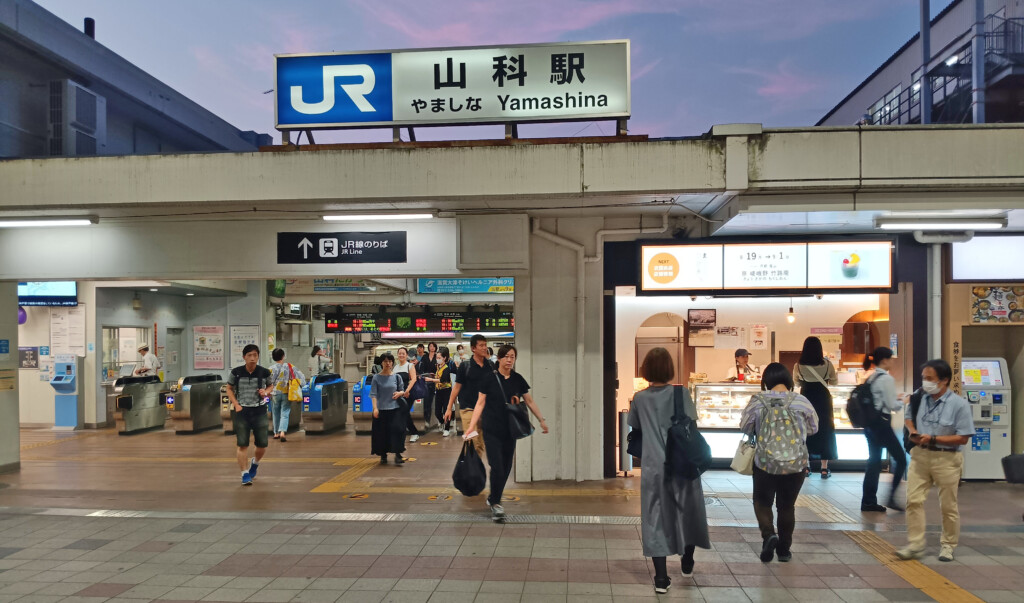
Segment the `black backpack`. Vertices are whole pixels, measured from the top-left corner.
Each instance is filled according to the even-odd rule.
[[[856,386],[849,396],[847,403],[847,412],[851,425],[856,428],[872,427],[883,422],[883,415],[875,406],[873,395],[870,384],[878,375],[873,375],[868,380]]]
[[[666,441],[665,464],[666,478],[670,476],[688,480],[697,479],[710,467],[712,459],[711,449],[699,431],[696,421],[685,413],[682,386],[674,386],[674,413],[671,426],[668,430]]]

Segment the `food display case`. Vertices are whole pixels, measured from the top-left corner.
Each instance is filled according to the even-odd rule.
[[[699,383],[692,386],[692,394],[698,413],[698,426],[711,447],[714,460],[732,461],[740,436],[740,421],[742,413],[753,395],[762,390],[759,384],[734,383]],[[827,388],[832,392],[837,444],[838,461],[851,461],[862,464],[867,458],[867,445],[861,430],[851,427],[845,405],[855,385],[837,385]]]

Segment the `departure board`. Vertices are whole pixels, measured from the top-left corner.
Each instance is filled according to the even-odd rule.
[[[514,331],[514,318],[512,312],[486,312],[446,311],[442,312],[407,314],[397,313],[346,313],[326,317],[325,327],[327,333],[353,333],[370,332],[391,333],[446,332]]]

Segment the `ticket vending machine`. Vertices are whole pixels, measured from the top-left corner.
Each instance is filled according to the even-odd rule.
[[[962,362],[962,379],[964,395],[971,407],[975,429],[975,434],[964,448],[965,454],[963,479],[1004,479],[1001,458],[1011,454],[1011,386],[1006,361],[1001,358],[964,358]]]
[[[51,387],[55,390],[55,418],[54,429],[61,430],[75,430],[84,428],[84,396],[82,392],[81,378],[83,366],[83,358],[72,355],[59,355],[54,364],[54,375],[50,382]]]

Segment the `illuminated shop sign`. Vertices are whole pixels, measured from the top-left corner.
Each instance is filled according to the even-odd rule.
[[[641,249],[641,291],[743,291],[774,290],[800,292],[811,290],[878,290],[891,288],[893,280],[893,246],[891,241],[855,241],[849,242],[700,244],[688,245],[644,245]]]

